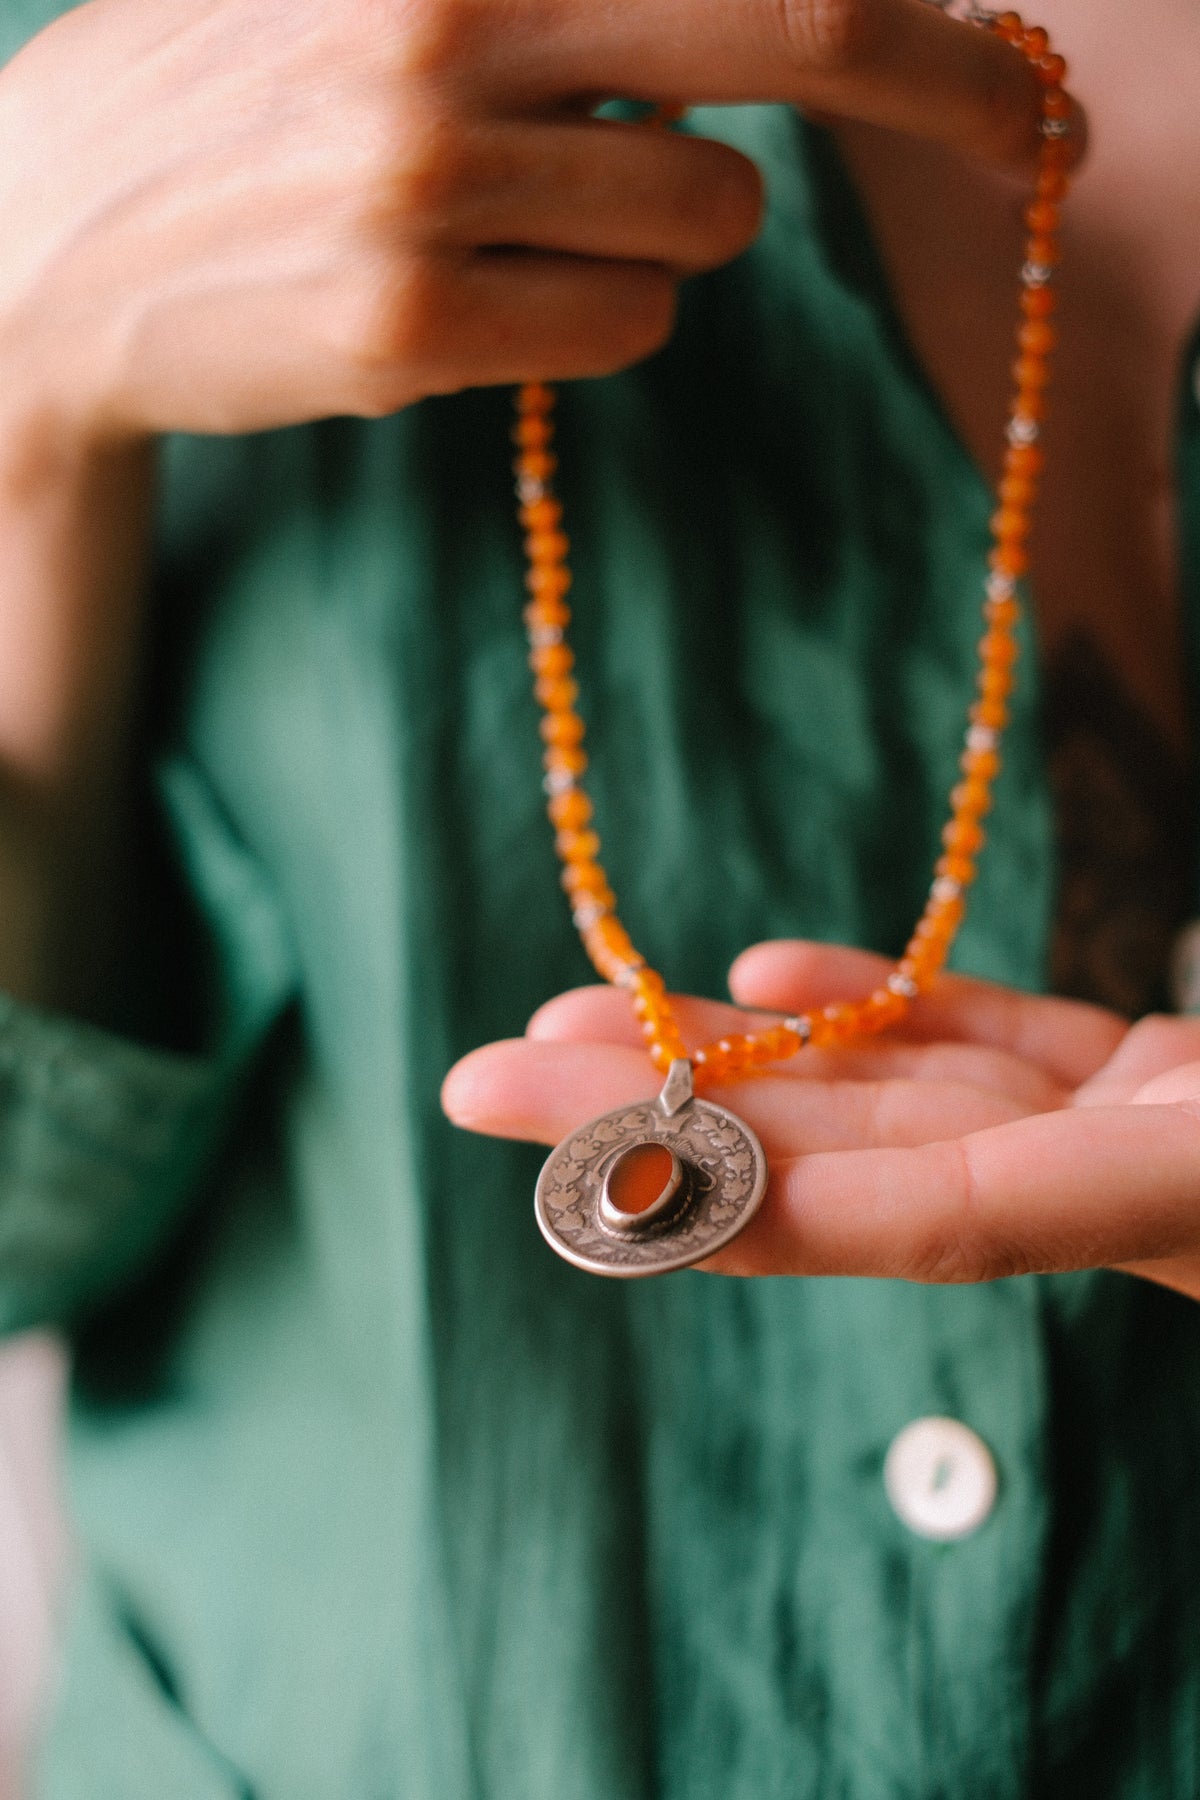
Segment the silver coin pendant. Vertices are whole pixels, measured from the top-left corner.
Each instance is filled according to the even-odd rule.
[[[659,1274],[686,1267],[714,1254],[736,1237],[759,1208],[767,1182],[767,1160],[755,1133],[729,1110],[694,1095],[690,1062],[675,1061],[658,1098],[611,1111],[572,1132],[550,1155],[538,1180],[535,1203],[538,1225],[553,1249],[573,1265],[595,1274],[627,1278]]]

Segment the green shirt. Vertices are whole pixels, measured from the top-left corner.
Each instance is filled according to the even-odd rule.
[[[539,1153],[454,1132],[438,1112],[438,1083],[452,1060],[588,974],[558,889],[520,621],[522,573],[507,470],[508,397],[482,392],[420,405],[391,420],[168,445],[158,569],[152,751],[174,846],[210,946],[208,1052],[190,1059],[8,1006],[0,1016],[0,1308],[7,1327],[63,1319],[77,1343],[70,1470],[85,1558],[39,1792],[51,1800],[1000,1800],[1018,1796],[1154,1800],[1200,1793],[1200,1310],[1165,1291],[1107,1275],[952,1289],[829,1280],[599,1282],[555,1261],[535,1231],[530,1200]],[[927,885],[972,683],[990,497],[904,345],[855,206],[828,145],[781,109],[696,115],[761,162],[772,198],[763,238],[737,265],[687,287],[678,336],[645,367],[563,396],[561,487],[575,544],[577,636],[599,819],[627,924],[674,987],[719,993],[736,951],[763,936],[801,933],[899,950]],[[956,963],[1026,988],[1041,982],[1055,876],[1030,645],[992,832]],[[880,1469],[897,1430],[930,1413],[963,1419],[994,1451],[1001,1491],[987,1523],[958,1545],[917,1539],[888,1507]],[[1193,526],[1200,515],[1200,424],[1189,402],[1181,436]]]

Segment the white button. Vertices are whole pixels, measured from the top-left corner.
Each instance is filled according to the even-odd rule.
[[[919,1536],[942,1542],[958,1540],[974,1532],[988,1517],[996,1500],[997,1474],[990,1450],[978,1435],[956,1419],[934,1416],[917,1420],[903,1429],[891,1443],[884,1465],[884,1483],[888,1498],[899,1519]]]
[[[1175,1011],[1181,1014],[1200,1013],[1200,920],[1193,920],[1179,930],[1173,942],[1169,976],[1171,1001]]]

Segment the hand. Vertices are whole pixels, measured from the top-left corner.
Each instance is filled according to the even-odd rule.
[[[600,9],[581,0],[290,0],[90,0],[39,34],[0,75],[0,414],[38,420],[46,435],[107,439],[172,430],[242,432],[340,413],[375,415],[465,385],[604,373],[646,355],[668,336],[679,279],[734,257],[756,233],[762,195],[754,166],[727,146],[592,118],[595,96],[787,101],[914,132],[1001,163],[1030,164],[1036,143],[1037,85],[1017,50],[913,0],[660,0],[618,0]]]
[[[933,1282],[970,1282],[1035,1271],[1115,1266],[1200,1298],[1200,1020],[1151,1018],[1133,1026],[1102,1010],[948,975],[913,1007],[904,1033],[837,1051],[806,1051],[773,1072],[716,1094],[759,1132],[773,1169],[763,1208],[740,1239],[707,1266],[725,1273],[870,1275]],[[585,1119],[647,1093],[653,1083],[623,994],[588,988],[555,1000],[535,1016],[526,1039],[487,1047],[464,1059],[447,1077],[444,1099],[450,1118],[472,1129],[554,1143]],[[730,988],[743,1004],[788,1013],[876,986],[889,965],[866,953],[810,944],[758,945],[735,963]],[[744,1016],[712,1002],[682,1001],[684,1037],[700,1042],[745,1025]]]

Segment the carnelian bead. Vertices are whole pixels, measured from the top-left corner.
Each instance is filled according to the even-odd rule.
[[[1014,416],[1023,416],[1039,421],[1044,418],[1046,411],[1045,393],[1043,388],[1020,388],[1013,397],[1012,412]]]
[[[987,599],[983,609],[985,618],[993,629],[1010,634],[1020,619],[1021,613],[1020,605],[1014,597],[1005,598]]]
[[[881,1031],[904,1016],[908,1009],[905,997],[887,988],[881,988],[871,993],[861,1009],[860,1022],[861,1029],[872,1032]]]
[[[1038,445],[1011,445],[1006,451],[1004,457],[1004,468],[1012,473],[1030,475],[1040,472],[1044,462],[1044,454]]]
[[[1019,644],[1007,631],[993,630],[986,633],[979,641],[978,650],[981,661],[986,665],[1011,666],[1019,658]]]
[[[660,1073],[667,1073],[675,1060],[686,1059],[687,1051],[681,1040],[676,1035],[668,1039],[659,1041],[651,1045],[650,1050],[651,1059]]]
[[[554,529],[560,523],[563,511],[561,503],[551,496],[546,496],[521,507],[518,511],[519,520],[528,532]]]
[[[1025,30],[1021,46],[1028,57],[1032,59],[1040,59],[1045,53],[1049,46],[1049,34],[1043,27],[1032,27]]]
[[[1058,230],[1060,222],[1059,207],[1052,201],[1042,198],[1037,198],[1026,207],[1023,215],[1025,223],[1031,232],[1039,234],[1052,234]]]
[[[1057,202],[1066,197],[1070,186],[1069,178],[1063,170],[1052,168],[1042,168],[1036,177],[1035,192],[1037,198]]]
[[[545,417],[535,414],[530,414],[520,418],[513,429],[511,435],[514,442],[524,448],[544,448],[552,439],[554,434],[553,425]]]
[[[781,1026],[775,1026],[749,1036],[751,1060],[757,1064],[786,1059],[797,1052],[801,1046],[801,1039],[794,1030]]]
[[[1004,11],[990,21],[991,29],[998,35],[1013,43],[1020,43],[1024,35],[1024,23],[1015,11]]]
[[[525,581],[526,588],[539,599],[554,600],[568,592],[572,584],[572,573],[563,565],[539,565],[526,570]]]
[[[1054,326],[1043,320],[1030,320],[1023,324],[1018,333],[1018,343],[1022,351],[1028,355],[1043,356],[1053,349],[1057,340],[1057,332]]]
[[[1064,82],[1067,74],[1067,65],[1065,59],[1057,53],[1050,53],[1041,58],[1036,67],[1038,78],[1047,86],[1052,87],[1060,85]]]
[[[1042,96],[1042,113],[1045,118],[1069,118],[1072,109],[1069,97],[1059,85],[1049,85]]]
[[[1040,165],[1044,168],[1051,168],[1059,170],[1067,170],[1073,160],[1074,150],[1066,138],[1052,138],[1044,141],[1039,152]]]
[[[564,860],[574,863],[591,863],[598,856],[601,846],[598,834],[589,830],[569,830],[556,833],[555,845],[556,851]]]
[[[949,822],[942,830],[942,842],[950,854],[972,856],[981,849],[985,839],[985,835],[981,827],[972,820],[958,819]]]
[[[515,466],[518,476],[527,478],[534,481],[545,482],[551,479],[557,468],[557,457],[547,450],[529,450],[523,452],[516,460]]]
[[[1024,508],[1030,506],[1036,498],[1037,488],[1035,481],[1029,477],[1015,476],[1006,476],[1000,481],[998,494],[1002,507],[1013,508]]]
[[[1000,542],[1020,541],[1029,535],[1031,528],[1031,520],[1029,514],[1020,508],[1002,508],[993,515],[990,522],[992,532]]]
[[[588,765],[587,753],[577,744],[551,744],[543,756],[543,765],[550,776],[562,776],[569,775],[576,778],[584,773]]]
[[[970,709],[969,716],[973,723],[977,723],[997,731],[1003,730],[1009,721],[1009,713],[1007,707],[1000,700],[988,699],[975,702]]]
[[[1057,310],[1057,296],[1053,288],[1047,285],[1023,289],[1019,303],[1020,309],[1026,316],[1042,318],[1052,315]]]
[[[970,778],[955,785],[951,792],[950,801],[955,817],[982,817],[991,810],[992,800],[988,785],[985,781]]]
[[[994,781],[998,775],[1002,766],[999,754],[995,751],[975,751],[967,750],[960,758],[960,768],[967,779],[988,782]]]
[[[546,627],[562,629],[570,622],[570,611],[559,594],[536,595],[523,609],[523,619],[531,631]]]
[[[1008,668],[988,665],[981,670],[978,679],[978,690],[983,699],[1004,699],[1011,693],[1015,683],[1014,675]]]
[[[544,741],[555,746],[570,747],[577,745],[583,740],[585,733],[583,722],[577,715],[567,713],[545,716],[540,723],[539,730]]]
[[[1021,390],[1031,389],[1040,392],[1049,382],[1049,368],[1045,358],[1035,355],[1023,355],[1018,357],[1012,366],[1013,377]]]
[[[1041,234],[1034,234],[1027,240],[1025,251],[1027,259],[1030,263],[1045,267],[1052,267],[1059,261],[1059,252],[1057,242],[1052,236]]]
[[[551,797],[548,803],[547,810],[550,820],[558,830],[580,829],[587,824],[593,815],[593,803],[587,794],[579,789],[573,789]]]
[[[552,411],[556,403],[557,396],[554,389],[543,383],[531,382],[523,385],[518,391],[516,404],[519,411],[524,414],[541,412],[546,413]]]
[[[968,857],[958,854],[940,856],[935,865],[935,874],[957,882],[963,886],[969,885],[975,878],[977,872],[974,862]]]
[[[605,871],[597,862],[572,862],[564,867],[560,875],[561,885],[570,893],[598,894],[607,889],[607,877]]]
[[[569,712],[574,706],[579,694],[578,684],[574,680],[567,678],[550,678],[540,677],[534,684],[535,699],[548,711],[559,713]]]
[[[526,538],[525,543],[526,552],[531,562],[543,564],[557,564],[565,558],[569,551],[569,540],[566,534],[557,530],[531,532]]]
[[[639,970],[634,980],[634,985],[638,990],[649,993],[664,994],[666,990],[666,984],[660,973],[648,965]]]
[[[1029,562],[1028,553],[1014,543],[1005,543],[996,547],[989,553],[988,562],[990,567],[996,571],[1016,577],[1026,573]]]
[[[530,666],[539,676],[554,677],[564,675],[572,669],[575,660],[572,650],[564,642],[549,645],[535,646],[530,652],[528,660]]]

